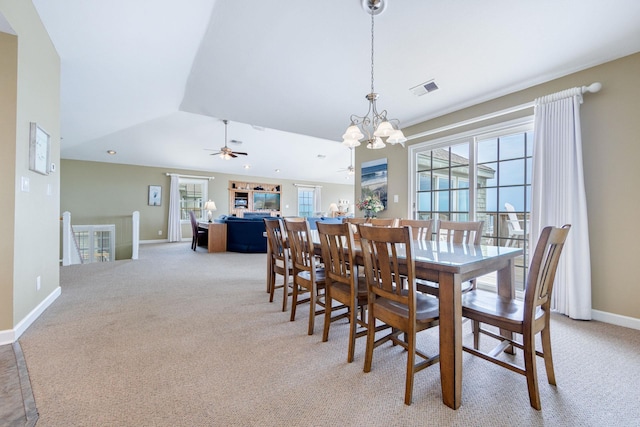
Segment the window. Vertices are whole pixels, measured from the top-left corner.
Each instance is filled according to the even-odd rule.
[[[115,225],[77,225],[72,227],[78,251],[83,263],[102,262],[109,262],[115,260]]]
[[[483,220],[484,224],[482,243],[490,245],[515,246],[524,248],[524,255],[516,260],[516,289],[522,290],[526,277],[528,262],[528,238],[533,136],[532,119],[528,118],[411,146],[410,150],[412,162],[412,203],[415,219],[440,219],[458,221]],[[485,285],[490,286],[495,279],[488,276],[478,281],[485,281]]]
[[[205,219],[204,203],[208,200],[208,180],[204,179],[184,178],[180,177],[179,180],[180,206],[180,219],[183,221],[190,221],[189,211],[194,211],[197,219]]]
[[[312,217],[314,213],[314,208],[315,192],[314,188],[308,187],[298,187],[298,216],[305,217]]]

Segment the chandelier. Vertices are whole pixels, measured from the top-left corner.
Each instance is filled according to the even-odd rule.
[[[362,145],[360,141],[364,139],[369,149],[380,149],[386,146],[382,138],[386,138],[386,144],[396,144],[400,143],[403,147],[407,139],[399,128],[399,120],[395,119],[388,119],[386,110],[378,112],[376,102],[379,96],[374,90],[374,16],[381,13],[384,9],[386,5],[386,0],[362,0],[362,5],[366,12],[371,15],[371,92],[365,96],[369,103],[369,108],[367,112],[364,116],[360,116],[353,114],[350,118],[351,123],[343,136],[343,145],[352,148]]]

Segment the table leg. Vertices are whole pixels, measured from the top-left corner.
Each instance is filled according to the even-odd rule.
[[[501,296],[512,299],[515,297],[515,288],[513,284],[513,279],[515,272],[515,263],[513,258],[509,260],[507,267],[497,271],[497,293]],[[513,339],[513,333],[505,329],[500,329],[500,334],[506,338]],[[504,351],[505,353],[514,354],[515,350],[513,346],[509,346]]]
[[[445,404],[453,409],[458,409],[461,404],[462,378],[462,319],[461,296],[461,280],[459,275],[455,274],[439,272],[439,306],[440,324],[439,328],[440,336],[440,366],[442,397]]]

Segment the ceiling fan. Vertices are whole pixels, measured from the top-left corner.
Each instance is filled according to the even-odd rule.
[[[349,147],[350,152],[351,150],[350,157],[350,165],[346,168],[339,169],[338,172],[347,172],[347,176],[349,177],[355,175],[355,168],[353,164],[353,157],[354,149],[353,147]]]
[[[228,160],[232,158],[236,158],[238,155],[242,155],[246,156],[249,153],[243,152],[234,151],[227,146],[227,130],[228,120],[224,119],[223,122],[225,126],[225,145],[220,150],[210,155],[219,155],[223,159]],[[240,141],[233,140],[231,142],[240,143]]]

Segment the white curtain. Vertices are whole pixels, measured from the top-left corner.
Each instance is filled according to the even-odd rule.
[[[314,188],[314,212],[323,212],[321,198],[321,187],[318,186]]]
[[[587,210],[583,174],[582,147],[580,124],[580,106],[582,102],[582,92],[580,88],[573,88],[535,100],[534,144],[533,153],[531,225],[530,236],[532,252],[541,231],[545,226],[561,226],[565,224],[572,224],[558,267],[552,298],[552,309],[576,319],[591,320],[591,276]]]
[[[171,175],[169,204],[168,223],[168,242],[177,242],[182,240],[182,233],[180,213],[179,175]]]

